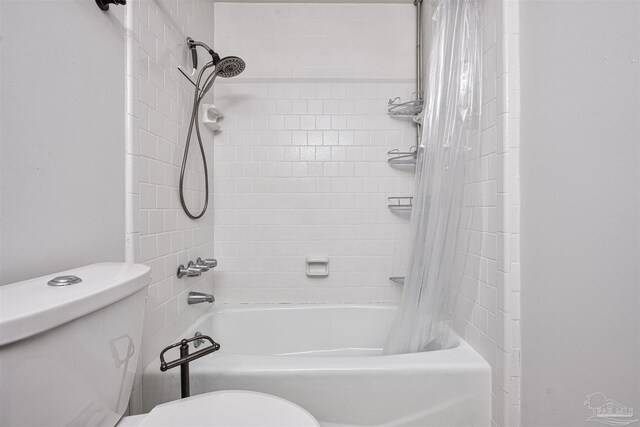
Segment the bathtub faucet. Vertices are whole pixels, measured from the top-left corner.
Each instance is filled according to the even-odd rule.
[[[205,302],[209,303],[213,303],[215,301],[215,297],[211,294],[207,294],[198,292],[191,291],[188,295],[188,301],[187,301],[189,305],[197,304]]]

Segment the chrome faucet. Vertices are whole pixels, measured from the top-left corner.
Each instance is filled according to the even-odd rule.
[[[212,258],[210,259],[202,259],[198,257],[196,262],[190,261],[186,267],[182,264],[178,267],[177,274],[177,278],[188,277],[198,277],[204,272],[206,272],[213,268],[217,267],[217,260]]]
[[[187,301],[189,305],[197,304],[205,302],[209,303],[213,303],[215,301],[215,297],[211,294],[207,294],[198,292],[191,291],[188,295],[188,301]]]
[[[181,264],[178,268],[177,273],[177,278],[181,278],[185,276],[190,277],[197,277],[201,275],[202,271],[200,268],[196,267],[196,266],[191,260],[186,268],[185,266]]]
[[[195,264],[193,264],[193,267],[197,268],[204,272],[208,271],[208,270],[212,267],[200,258],[197,258],[197,260]]]
[[[217,265],[217,260],[213,258],[203,260],[199,257],[196,262],[197,265],[205,265],[210,268],[215,268]]]

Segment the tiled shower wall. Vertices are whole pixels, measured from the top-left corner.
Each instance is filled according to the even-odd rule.
[[[208,0],[169,1],[133,0],[127,6],[128,39],[127,260],[150,264],[154,278],[147,301],[142,364],[146,365],[201,314],[200,309],[185,306],[187,290],[212,291],[215,277],[215,293],[219,302],[348,302],[397,301],[401,289],[388,281],[388,276],[405,274],[409,216],[387,210],[387,196],[411,196],[414,168],[394,168],[387,165],[387,151],[394,148],[405,150],[415,143],[415,127],[409,122],[388,117],[385,106],[390,97],[410,98],[414,89],[415,8],[409,4],[214,4]],[[458,296],[456,328],[492,364],[493,378],[494,425],[517,426],[519,422],[519,328],[518,59],[517,2],[484,2],[485,12],[483,148],[478,186],[482,188],[473,229],[480,237],[481,245],[471,247],[477,273],[469,274]],[[188,35],[213,44],[215,34],[215,49],[224,55],[239,55],[247,61],[247,69],[241,76],[216,82],[216,103],[226,113],[222,131],[215,135],[203,128],[213,181],[212,208],[202,221],[188,221],[179,206],[177,183],[192,93],[190,84],[175,70],[178,65],[189,66],[184,40]],[[221,263],[217,271],[197,280],[175,279],[176,265],[214,253]],[[198,153],[192,150],[187,184],[194,206],[201,202],[203,191]],[[329,256],[329,278],[308,278],[305,274],[305,256]]]
[[[213,275],[207,272],[199,279],[178,279],[175,275],[177,266],[200,257],[213,257],[213,213],[211,208],[201,220],[190,220],[181,210],[177,187],[193,94],[191,85],[177,70],[178,65],[190,70],[191,62],[185,40],[187,35],[213,45],[213,3],[209,0],[133,0],[127,2],[127,171],[127,193],[126,260],[150,265],[152,272],[152,281],[147,298],[141,363],[144,367],[198,318],[203,308],[187,306],[186,295],[190,289],[208,292],[212,291]],[[192,143],[186,182],[189,203],[195,212],[201,206],[204,190],[202,168],[196,143]],[[211,154],[213,143],[213,134],[204,130],[205,149]],[[136,411],[135,395],[131,406]],[[200,55],[204,61],[204,50]]]
[[[392,168],[387,163],[387,151],[396,148],[406,150],[416,143],[415,128],[410,121],[388,117],[385,110],[389,98],[410,99],[415,87],[415,8],[410,4],[293,4],[215,3],[215,31],[216,49],[224,55],[238,55],[248,63],[245,73],[232,79],[220,79],[216,84],[215,102],[224,111],[223,130],[216,135],[214,171],[215,251],[220,264],[215,273],[216,297],[223,302],[348,302],[397,301],[402,290],[388,279],[405,271],[409,216],[391,212],[387,207],[389,196],[410,196],[415,168]],[[310,278],[305,275],[306,256],[328,256],[330,273],[327,278]]]
[[[475,196],[472,201],[473,215],[469,232],[471,237],[464,266],[464,278],[455,299],[454,323],[457,330],[492,366],[492,409],[493,425],[515,427],[520,425],[520,307],[519,230],[519,81],[518,2],[509,0],[483,0],[483,114],[479,172],[470,185],[475,186]]]

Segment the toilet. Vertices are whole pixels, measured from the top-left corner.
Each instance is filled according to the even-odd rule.
[[[320,425],[306,410],[282,398],[257,392],[234,390],[206,393],[156,406],[147,414],[125,417],[139,360],[147,289],[150,282],[150,268],[144,265],[120,263],[101,263],[0,287],[0,425],[15,426],[160,427],[164,426],[277,427],[316,427]]]
[[[161,427],[186,426],[263,427],[283,427],[318,426],[317,422],[307,411],[287,400],[263,393],[237,390],[233,391],[222,391],[202,394],[156,406],[150,413],[138,416],[125,417],[118,423],[116,427]]]

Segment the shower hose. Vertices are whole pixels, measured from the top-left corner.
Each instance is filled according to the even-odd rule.
[[[204,72],[209,68],[214,66],[213,62],[210,62],[201,68],[195,84],[195,89],[193,107],[185,145],[180,175],[179,188],[180,201],[183,209],[189,218],[194,219],[199,219],[204,215],[207,209],[209,200],[209,182],[207,162],[199,126],[199,115],[198,113],[200,104],[203,98],[212,86],[217,74],[215,70],[206,78],[202,89],[200,85]],[[205,186],[205,198],[203,207],[199,214],[192,214],[186,203],[184,193],[184,178],[186,170],[190,144],[194,126],[203,163]]]

